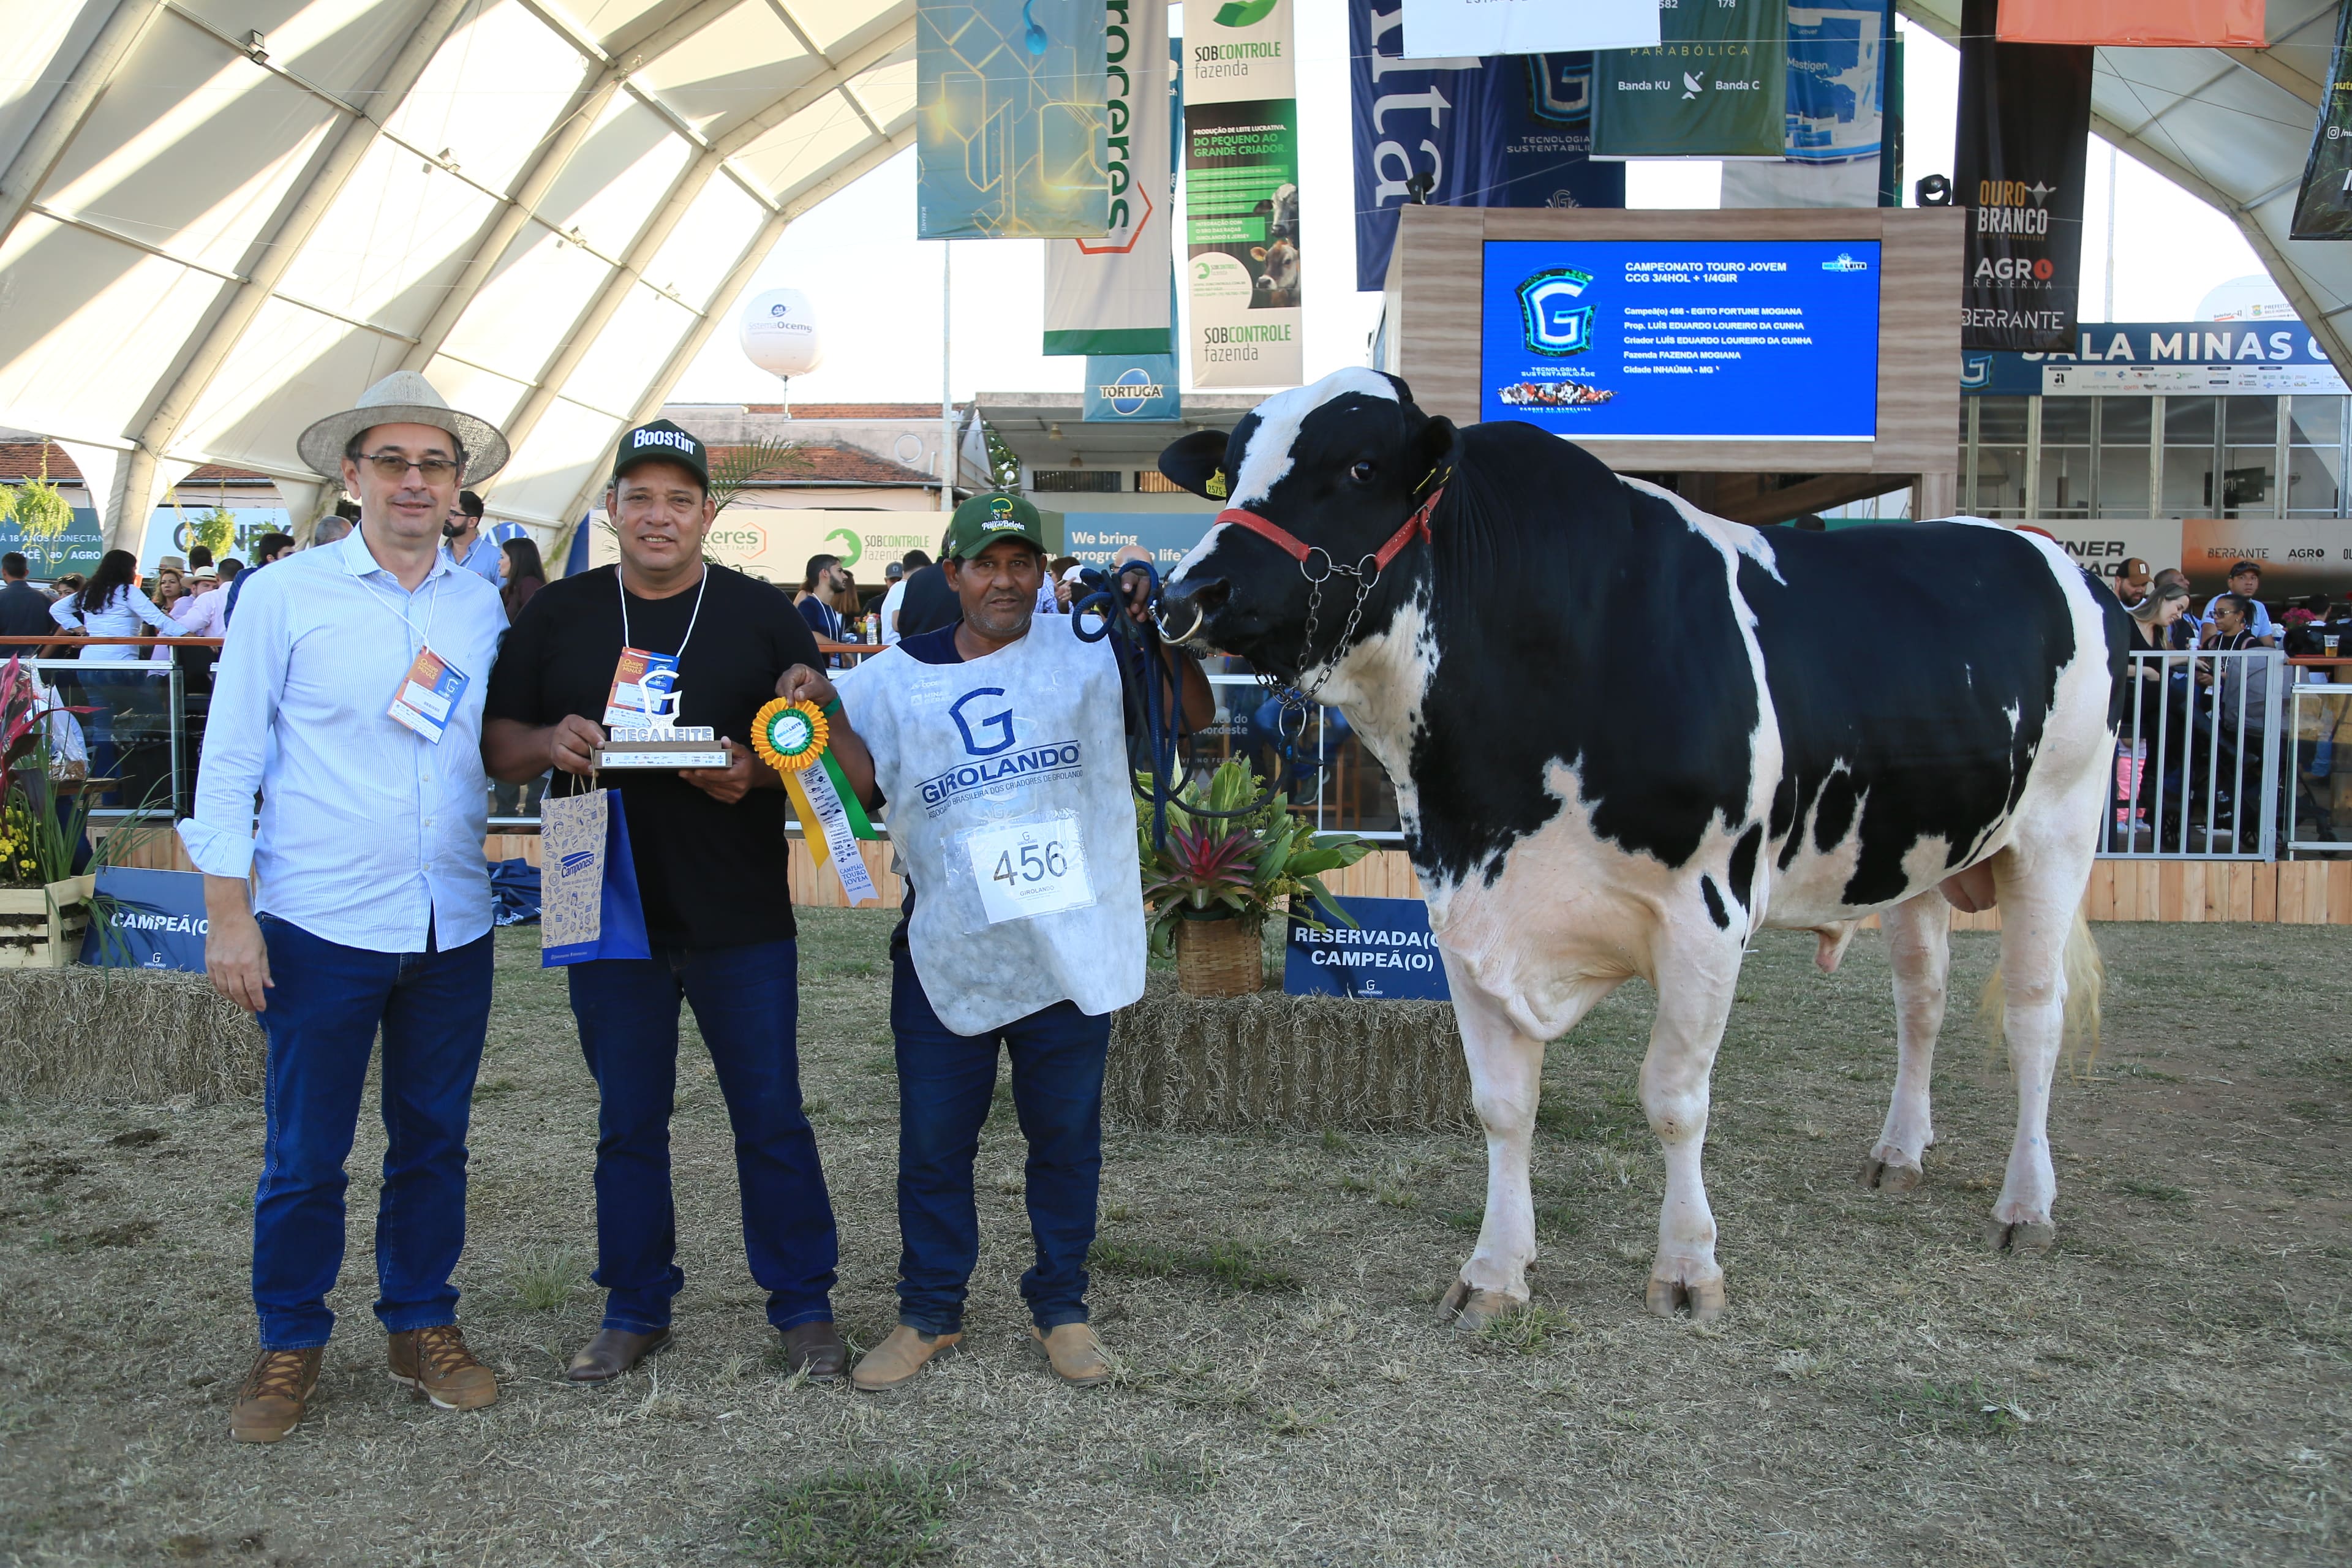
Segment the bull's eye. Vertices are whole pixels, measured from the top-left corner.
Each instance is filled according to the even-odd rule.
[[[1360,485],[1368,485],[1373,480],[1376,471],[1374,464],[1368,460],[1356,462],[1349,470],[1350,480]]]

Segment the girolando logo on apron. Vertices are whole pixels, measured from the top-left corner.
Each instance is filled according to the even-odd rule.
[[[981,717],[979,721],[984,730],[993,730],[999,738],[992,745],[980,745],[963,713],[964,707],[979,698],[1005,696],[1004,688],[979,688],[966,693],[950,707],[950,713],[961,735],[966,752],[975,757],[992,755],[1013,746],[1015,738],[1012,714],[1009,708],[996,713]]]

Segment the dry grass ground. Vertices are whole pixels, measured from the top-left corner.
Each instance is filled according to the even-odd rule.
[[[1865,933],[1833,980],[1811,973],[1810,936],[1769,936],[1752,959],[1718,1073],[1710,1163],[1734,1310],[1708,1331],[1640,1315],[1661,1167],[1631,1092],[1650,999],[1632,985],[1551,1056],[1536,1167],[1544,1239],[1533,1312],[1475,1342],[1437,1329],[1430,1303],[1468,1247],[1485,1179],[1480,1147],[1466,1135],[1119,1136],[1110,1143],[1097,1313],[1124,1375],[1091,1394],[1057,1386],[1021,1351],[1019,1148],[1005,1106],[981,1156],[984,1246],[966,1354],[893,1399],[784,1380],[740,1256],[724,1110],[698,1047],[685,1055],[676,1141],[685,1267],[678,1346],[617,1387],[583,1392],[560,1381],[561,1361],[589,1331],[591,1096],[557,981],[538,972],[529,932],[508,940],[477,1115],[471,1244],[460,1273],[469,1336],[505,1380],[494,1410],[457,1416],[413,1403],[384,1380],[361,1218],[314,1419],[278,1448],[232,1447],[225,1415],[252,1337],[243,1277],[260,1118],[253,1108],[5,1111],[0,1151],[0,1555],[22,1563],[201,1561],[298,1563],[1585,1563],[2346,1562],[2352,1458],[2352,994],[2339,936],[2322,928],[2105,926],[2113,982],[2106,1055],[2057,1097],[2061,1247],[2039,1261],[1977,1250],[2005,1148],[2011,1096],[1972,1038],[1949,1041],[1937,1077],[1941,1144],[1916,1196],[1864,1194],[1852,1179],[1882,1117],[1893,1055],[1884,947]],[[892,1321],[894,1112],[880,917],[815,912],[803,944],[804,1076],[845,1229],[844,1327],[869,1343]],[[369,1214],[381,1135],[363,1128],[351,1197]],[[1971,994],[1991,956],[1989,938],[1959,940],[1957,990]]]

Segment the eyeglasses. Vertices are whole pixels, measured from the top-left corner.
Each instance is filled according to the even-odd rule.
[[[411,459],[395,453],[383,452],[364,457],[362,460],[371,465],[383,479],[397,481],[404,479],[411,468],[417,468],[427,483],[440,483],[451,478],[457,472],[457,463],[445,458],[430,457],[421,459]]]

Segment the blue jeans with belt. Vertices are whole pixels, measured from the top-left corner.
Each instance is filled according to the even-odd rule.
[[[732,1124],[747,1255],[753,1278],[768,1293],[767,1319],[779,1331],[833,1319],[829,1293],[837,1275],[838,1237],[813,1131],[803,1110],[796,1058],[797,945],[790,940],[713,949],[655,948],[651,960],[594,960],[570,966],[570,994],[587,1064],[601,1091],[595,1173],[599,1265],[593,1279],[608,1291],[604,1327],[643,1333],[666,1328],[686,1276],[677,1265],[669,1152],[681,1000],[690,1004],[711,1058]]]
[[[381,1108],[387,1136],[375,1237],[378,1321],[393,1332],[455,1322],[458,1292],[449,1279],[465,1243],[467,1130],[490,1005],[493,954],[490,932],[456,949],[399,954],[341,946],[270,914],[259,916],[273,982],[258,1021],[268,1042],[265,1162],[255,1201],[252,1287],[265,1350],[299,1349],[327,1344],[336,1318],[324,1300],[338,1278],[345,1251],[345,1172],[378,1029],[383,1037]]]
[[[1041,1330],[1087,1321],[1086,1260],[1095,1236],[1101,1162],[1100,1109],[1111,1017],[1088,1016],[1066,1000],[977,1037],[949,1031],[931,1006],[904,944],[895,944],[892,1006],[901,1120],[898,1198],[902,1243],[899,1321],[924,1332],[958,1332],[979,1243],[972,1170],[981,1131],[991,1110],[1000,1045],[1010,1056],[1014,1105],[1026,1143],[1025,1194],[1036,1258],[1021,1280],[1021,1292]]]

